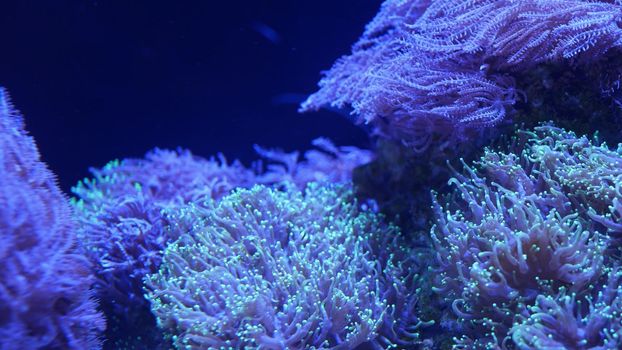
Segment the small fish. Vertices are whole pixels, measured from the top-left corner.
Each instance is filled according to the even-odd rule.
[[[262,22],[254,21],[256,22],[251,23],[251,28],[273,44],[277,45],[281,43],[282,39],[278,32],[271,27],[266,24]]]

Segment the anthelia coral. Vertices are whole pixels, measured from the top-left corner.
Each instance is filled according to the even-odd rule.
[[[480,160],[450,181],[457,189],[453,194],[442,197],[436,205],[436,224],[432,231],[437,257],[436,291],[445,299],[459,326],[457,345],[472,349],[495,349],[513,342],[522,349],[533,348],[544,349],[565,347],[545,347],[547,327],[563,327],[558,330],[550,330],[562,344],[569,344],[591,332],[589,341],[575,348],[589,349],[618,344],[613,340],[618,331],[613,323],[610,328],[593,328],[606,321],[595,314],[601,312],[617,317],[621,314],[617,306],[604,310],[603,293],[615,294],[618,287],[603,287],[603,277],[619,263],[616,254],[610,254],[607,249],[620,248],[615,236],[619,218],[616,204],[619,200],[621,154],[609,148],[550,125],[544,125],[529,131],[519,131],[509,146],[510,152],[488,150]],[[560,320],[558,325],[550,320],[571,317],[577,318],[572,325]],[[615,285],[619,279],[615,273],[609,278]]]
[[[377,134],[404,142],[416,150],[424,150],[432,144],[441,147],[476,138],[484,128],[499,124],[513,112],[515,104],[525,99],[524,91],[517,87],[516,77],[543,64],[561,65],[567,68],[590,65],[600,60],[611,51],[619,49],[622,43],[622,6],[619,2],[578,0],[483,0],[467,1],[445,0],[387,0],[353,48],[351,54],[339,59],[320,82],[320,89],[302,104],[301,111],[314,110],[326,105],[340,108],[350,107],[357,123],[370,123]],[[620,64],[613,67],[610,75],[619,78],[620,68]]]
[[[102,316],[97,312],[90,288],[94,279],[90,271],[88,262],[75,248],[76,240],[75,225],[68,199],[61,192],[52,173],[41,160],[34,140],[25,132],[23,119],[10,104],[6,90],[0,88],[0,197],[0,289],[0,350],[25,349],[100,349],[101,344],[98,338],[105,326]]]
[[[166,230],[166,219],[162,211],[191,202],[200,202],[219,198],[238,186],[250,186],[254,181],[254,173],[236,161],[229,165],[223,157],[207,159],[196,156],[185,150],[172,151],[157,149],[148,153],[144,159],[129,159],[111,162],[101,169],[91,169],[94,179],[85,179],[72,189],[77,198],[74,203],[80,227],[79,234],[82,249],[94,265],[98,281],[96,290],[110,323],[108,338],[120,339],[119,335],[126,335],[132,340],[140,336],[142,346],[149,345],[148,340],[155,337],[154,342],[161,341],[156,333],[150,336],[145,333],[155,330],[155,321],[143,296],[142,278],[147,274],[157,271],[161,261],[162,252],[168,243],[176,239],[175,232]],[[122,340],[123,346],[131,348],[130,340]],[[119,348],[121,344],[111,345]]]
[[[237,190],[210,209],[190,206],[179,210],[173,222],[176,230],[185,231],[178,240],[167,247],[159,273],[147,276],[148,299],[161,327],[173,335],[174,345],[180,349],[252,348],[265,349],[353,349],[362,344],[373,345],[382,348],[419,342],[417,330],[425,324],[412,313],[417,301],[411,284],[417,280],[416,271],[400,257],[410,256],[407,248],[398,244],[399,235],[395,227],[383,224],[375,213],[359,209],[348,186],[324,185],[310,183],[304,192],[293,186],[278,190],[262,186]]]

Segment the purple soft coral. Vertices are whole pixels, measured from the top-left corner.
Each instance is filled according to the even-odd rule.
[[[112,345],[131,347],[134,340],[140,337],[143,345],[155,346],[162,338],[155,329],[155,322],[144,297],[142,279],[145,274],[156,272],[160,265],[162,252],[168,243],[177,238],[175,232],[166,230],[167,219],[163,211],[192,202],[204,202],[218,199],[236,187],[247,187],[255,182],[255,174],[236,161],[229,165],[223,157],[207,159],[196,156],[185,150],[172,151],[156,149],[146,155],[145,159],[129,159],[111,162],[101,169],[92,169],[94,180],[85,179],[73,189],[79,200],[74,202],[81,227],[79,233],[84,251],[95,266],[98,278],[97,291],[111,325],[108,332],[110,336],[118,331],[126,337],[121,343]]]
[[[622,44],[622,11],[619,2],[583,0],[478,0],[465,2],[446,0],[432,2],[418,21],[408,28],[411,38],[420,50],[432,55],[437,59],[446,60],[456,59],[464,61],[472,61],[477,64],[486,62],[498,68],[524,69],[546,62],[560,62],[566,59],[573,59],[584,63],[596,60],[606,51]]]
[[[266,171],[259,176],[257,182],[265,184],[273,184],[283,182],[291,182],[300,188],[304,188],[308,182],[319,182],[344,183],[351,181],[354,169],[371,161],[372,157],[372,152],[352,146],[337,147],[328,138],[317,138],[311,143],[318,148],[304,153],[304,160],[299,160],[299,152],[295,151],[290,153],[279,150],[271,150],[255,145],[255,151],[268,162]]]
[[[97,337],[104,327],[103,319],[97,311],[89,289],[93,281],[87,260],[76,252],[74,226],[71,210],[67,199],[58,187],[54,176],[41,161],[34,140],[25,132],[22,117],[16,113],[9,103],[6,91],[0,88],[0,200],[0,300],[0,349],[100,349],[100,343]]]
[[[491,0],[463,1],[387,0],[383,5],[378,15],[367,27],[359,42],[353,46],[352,55],[341,58],[320,82],[320,90],[311,96],[301,107],[302,111],[314,110],[326,105],[340,107],[351,106],[358,122],[372,123],[377,134],[404,142],[417,150],[424,150],[432,144],[442,147],[460,140],[473,139],[483,128],[497,124],[506,118],[523,94],[516,87],[514,75],[517,71],[525,71],[538,64],[549,63],[572,65],[591,63],[601,58],[605,52],[622,45],[622,8],[618,2],[517,0],[495,1]]]

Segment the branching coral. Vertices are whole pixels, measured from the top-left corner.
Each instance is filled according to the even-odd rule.
[[[456,187],[456,192],[443,198],[435,207],[437,223],[432,232],[437,253],[439,275],[436,284],[436,290],[451,306],[452,312],[463,325],[462,336],[458,343],[467,348],[495,348],[514,339],[519,347],[528,348],[526,344],[544,346],[544,340],[535,340],[528,339],[528,335],[546,326],[537,325],[537,318],[526,321],[520,315],[549,313],[551,318],[579,315],[590,317],[596,311],[580,305],[602,304],[599,292],[610,293],[618,287],[601,287],[603,277],[618,260],[606,252],[607,247],[617,247],[617,240],[612,240],[604,234],[615,234],[615,205],[609,205],[618,198],[620,154],[603,145],[597,146],[587,139],[546,124],[530,131],[519,131],[509,147],[513,154],[488,150],[480,160],[450,181]],[[591,340],[577,348],[588,349],[587,344],[617,344],[604,333],[599,333],[598,341]],[[570,342],[583,336],[578,325],[575,334],[560,336]],[[607,309],[611,315],[618,315],[621,310]],[[579,323],[588,321],[577,319]]]
[[[176,347],[186,349],[233,348],[290,349],[310,349],[314,348],[351,349],[367,342],[385,347],[397,340],[409,344],[417,343],[417,328],[423,324],[411,311],[416,303],[416,294],[404,295],[416,279],[415,270],[398,257],[408,256],[408,251],[396,244],[398,238],[395,227],[383,225],[375,214],[359,210],[348,187],[318,185],[311,183],[304,193],[291,186],[282,191],[256,186],[249,190],[239,190],[221,200],[213,209],[187,207],[179,211],[175,221],[177,229],[188,232],[167,248],[159,273],[151,275],[146,280],[153,312],[157,315],[160,326],[173,334]]]
[[[75,228],[69,203],[58,187],[54,176],[41,161],[34,141],[25,131],[22,117],[10,106],[6,90],[0,88],[0,188],[0,290],[0,349],[99,349],[101,345],[98,336],[105,326],[103,319],[96,309],[96,304],[91,297],[90,287],[93,280],[87,260],[75,250]]]
[[[341,107],[351,106],[359,123],[371,123],[379,135],[401,141],[420,151],[430,146],[445,147],[459,141],[475,139],[484,128],[498,124],[514,111],[514,104],[524,99],[523,92],[518,89],[515,77],[539,64],[555,64],[570,67],[584,66],[604,59],[605,53],[620,48],[622,41],[622,7],[618,2],[602,1],[485,0],[463,1],[387,0],[374,20],[368,24],[362,37],[353,47],[351,56],[340,58],[320,82],[320,89],[301,106],[302,111],[314,110],[326,105]],[[610,72],[601,72],[603,77],[608,75],[619,76],[619,64]]]

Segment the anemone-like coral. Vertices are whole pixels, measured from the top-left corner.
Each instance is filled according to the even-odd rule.
[[[86,179],[73,189],[74,193],[84,201],[90,200],[94,203],[98,202],[97,198],[116,198],[137,193],[142,193],[148,198],[170,202],[177,202],[182,203],[199,200],[206,197],[216,199],[221,197],[237,186],[247,186],[255,181],[253,172],[237,161],[228,164],[224,156],[220,154],[216,157],[207,159],[194,155],[189,151],[184,149],[172,150],[155,149],[146,154],[145,158],[116,160],[109,163],[101,169],[92,168],[93,179]]]
[[[174,229],[186,232],[166,249],[160,271],[146,278],[149,299],[160,326],[173,335],[175,347],[182,349],[234,348],[294,349],[351,349],[366,343],[380,347],[388,347],[398,341],[410,344],[418,343],[417,328],[425,324],[411,312],[416,304],[416,293],[408,294],[417,278],[414,269],[401,258],[409,255],[408,249],[397,244],[399,237],[395,227],[384,225],[376,214],[359,209],[348,187],[331,185],[321,186],[311,182],[304,193],[292,186],[277,190],[262,186],[238,190],[223,199],[211,209],[190,206],[179,210],[176,216]]]
[[[0,87],[0,201],[0,303],[0,350],[25,349],[100,349],[99,335],[105,326],[102,316],[97,312],[90,288],[93,279],[88,262],[76,249],[75,225],[68,200],[59,189],[54,176],[41,161],[35,142],[25,131],[23,119],[11,106],[6,91]]]
[[[168,243],[176,239],[175,232],[166,230],[166,219],[162,211],[191,202],[198,203],[220,198],[234,188],[240,186],[250,186],[255,180],[255,173],[236,162],[228,165],[224,157],[206,159],[196,156],[185,150],[172,151],[157,149],[148,153],[144,159],[129,159],[111,162],[101,169],[91,169],[94,179],[86,179],[72,189],[78,199],[74,203],[80,225],[79,235],[82,249],[94,265],[98,279],[97,290],[110,324],[108,331],[109,338],[122,339],[120,344],[105,344],[117,348],[122,347],[133,348],[132,339],[140,339],[140,346],[153,346],[162,339],[155,327],[155,321],[143,296],[143,277],[158,270],[161,260],[162,252]]]
[[[409,244],[399,236],[386,236],[381,238],[376,236],[372,243],[374,254],[369,256],[379,264],[377,269],[381,272],[378,277],[379,285],[383,298],[389,306],[377,331],[378,336],[368,344],[375,349],[418,349],[425,350],[435,343],[434,333],[438,328],[434,319],[437,311],[428,312],[436,307],[429,282],[430,278],[430,271],[426,262],[434,258],[428,249],[414,249],[408,248]],[[360,349],[366,349],[363,345]]]
[[[353,168],[371,158],[370,152],[353,147],[337,147],[325,139],[318,139],[314,143],[320,150],[307,151],[304,160],[298,160],[298,152],[289,153],[257,147],[257,152],[267,160],[266,171],[262,170],[263,165],[257,162],[252,169],[244,167],[238,160],[228,164],[224,156],[206,159],[194,155],[186,150],[173,151],[156,149],[150,152],[142,159],[128,159],[111,162],[101,169],[91,169],[94,178],[82,181],[72,190],[78,199],[74,201],[80,223],[80,234],[83,250],[95,266],[98,279],[97,290],[111,324],[108,330],[109,338],[122,339],[115,344],[106,344],[114,347],[132,348],[145,345],[151,338],[153,346],[163,338],[155,328],[155,321],[143,296],[142,280],[145,275],[157,271],[161,262],[162,253],[167,244],[178,238],[178,231],[167,229],[169,221],[165,213],[190,203],[205,205],[211,201],[217,201],[232,190],[239,187],[249,188],[256,183],[272,184],[283,183],[294,183],[302,188],[309,182],[315,180],[343,182],[350,179]],[[139,338],[137,345],[131,344]]]
[[[601,288],[597,288],[582,302],[574,293],[562,293],[556,296],[539,295],[534,305],[530,306],[529,310],[511,330],[512,340],[519,350],[570,349],[586,350],[591,349],[620,349],[622,345],[622,272],[619,268],[612,268]]]
[[[598,139],[592,140],[585,136],[580,137],[575,134],[553,126],[548,123],[530,130],[519,130],[507,150],[516,155],[502,155],[498,152],[489,152],[480,160],[479,164],[490,180],[528,195],[544,191],[555,193],[557,200],[555,206],[559,211],[567,213],[577,213],[587,220],[590,229],[606,233],[613,239],[609,247],[619,249],[622,235],[622,144],[613,150],[604,143],[599,143]],[[553,205],[552,196],[549,205]]]
[[[562,325],[551,325],[543,315],[552,319],[574,316],[580,324],[573,328],[560,328],[559,332],[577,332],[558,336],[569,342],[584,337],[582,327],[587,327],[586,319],[599,311],[592,307],[605,304],[598,291],[610,293],[618,287],[602,287],[602,280],[619,260],[606,249],[620,246],[616,239],[617,209],[615,205],[619,200],[621,153],[550,125],[544,125],[529,131],[519,130],[508,147],[509,152],[487,150],[484,156],[472,167],[466,166],[464,174],[459,173],[449,182],[457,188],[453,194],[442,197],[436,205],[436,224],[432,231],[437,255],[437,277],[435,288],[448,304],[452,313],[461,324],[459,346],[472,349],[494,349],[513,340],[521,348],[547,348],[545,339],[546,327],[566,327]],[[599,342],[590,340],[576,348],[592,348],[585,344],[616,344],[609,334],[592,330],[591,338],[599,336]],[[607,309],[613,316],[621,310]],[[540,317],[547,323],[543,326],[537,322]],[[524,315],[537,315],[526,321]]]
[[[460,141],[475,139],[483,129],[498,124],[514,111],[514,105],[525,98],[524,91],[517,88],[516,78],[540,65],[549,64],[572,68],[602,61],[608,52],[619,49],[622,43],[622,8],[620,2],[577,0],[502,0],[457,1],[453,0],[386,0],[378,14],[367,26],[363,35],[353,47],[352,54],[339,59],[320,82],[320,89],[302,104],[301,110],[306,111],[329,105],[340,108],[351,107],[358,123],[370,123],[377,134],[403,142],[416,150],[424,150],[433,144],[437,147],[445,147]],[[620,64],[596,74],[603,81],[619,81]],[[616,83],[604,85],[615,87]]]
[[[564,193],[575,210],[588,215],[595,223],[603,225],[607,233],[618,242],[622,237],[622,143],[615,149],[609,148],[606,144],[596,145],[586,137],[577,137],[574,133],[565,131],[549,126],[542,126],[529,133],[523,132],[517,140],[518,144],[513,147],[525,147],[525,155],[539,169],[549,188],[557,188]],[[528,143],[528,147],[521,145]]]
[[[420,153],[394,140],[379,138],[374,148],[374,156],[371,161],[354,169],[352,179],[356,186],[357,194],[360,198],[373,199],[379,210],[395,223],[399,225],[403,232],[420,232],[429,229],[433,214],[430,209],[432,204],[430,193],[431,189],[442,194],[448,190],[447,182],[453,173],[453,169],[461,167],[460,158],[470,162],[480,155],[485,144],[497,142],[493,137],[485,137],[473,142],[450,148],[432,148]],[[425,234],[411,234],[410,237],[416,240],[425,240]]]
[[[434,234],[440,271],[435,289],[450,302],[454,315],[474,334],[485,330],[489,338],[504,337],[513,324],[515,315],[521,313],[539,294],[550,295],[565,289],[578,294],[595,282],[603,271],[603,253],[607,244],[603,238],[585,229],[576,214],[563,216],[553,208],[547,213],[539,208],[538,199],[523,198],[507,189],[491,190],[484,185],[477,186],[478,178],[474,178],[472,182],[458,184],[466,210],[440,214]]]
[[[317,148],[305,152],[303,161],[299,159],[299,152],[295,151],[289,153],[276,149],[268,149],[255,145],[256,152],[268,163],[265,169],[258,178],[258,183],[269,184],[274,184],[282,182],[292,182],[302,189],[308,182],[320,182],[347,183],[351,181],[354,169],[368,163],[372,160],[372,152],[367,150],[352,146],[337,146],[327,138],[317,138],[311,142]]]

